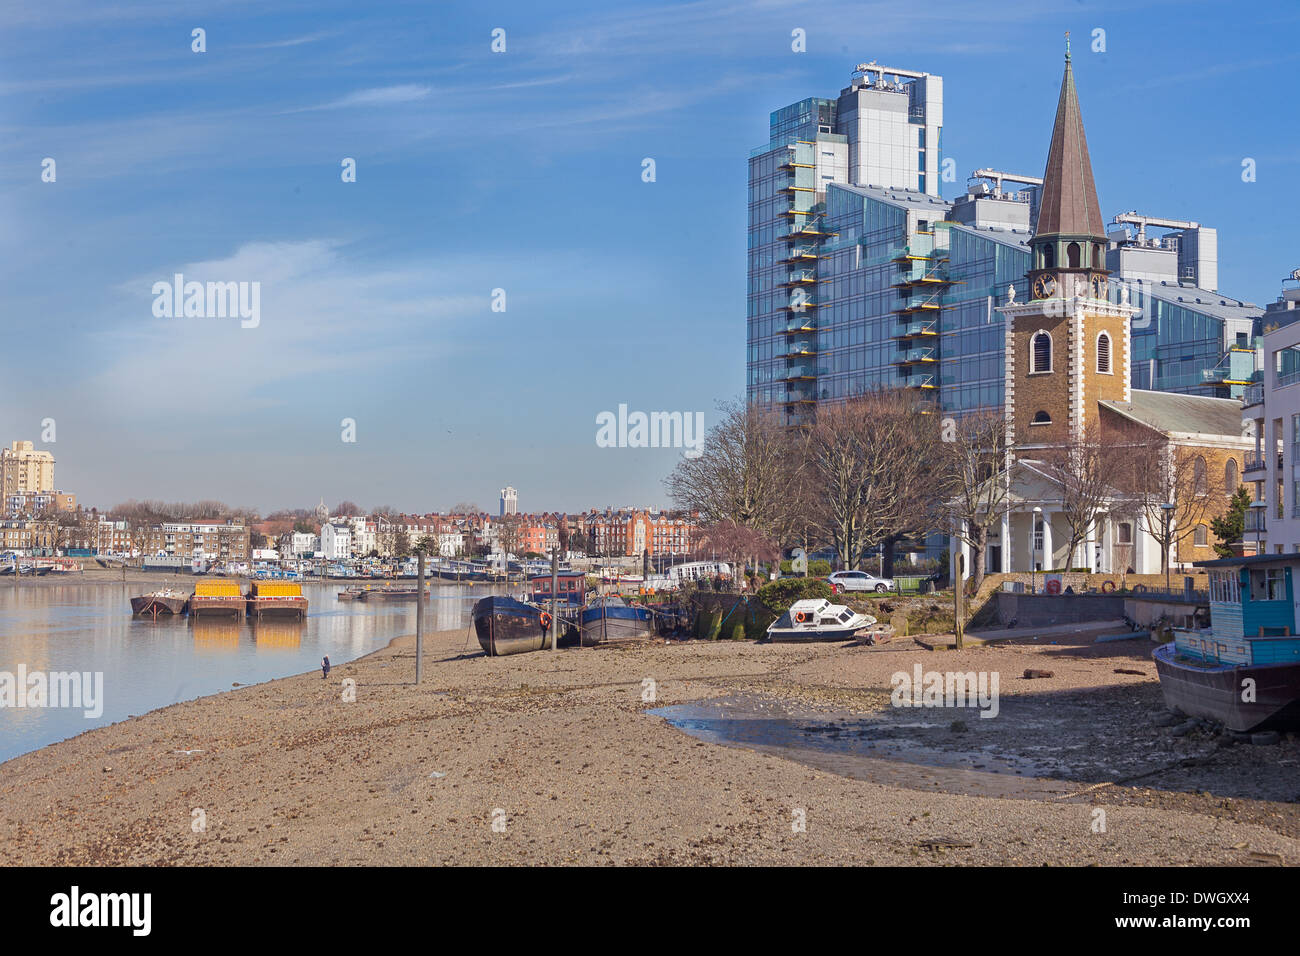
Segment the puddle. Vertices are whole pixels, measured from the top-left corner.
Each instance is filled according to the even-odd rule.
[[[879,718],[855,714],[797,709],[781,701],[748,696],[732,696],[652,709],[645,713],[663,718],[676,728],[699,740],[777,755],[814,768],[855,779],[911,789],[993,797],[1040,800],[1076,793],[1078,785],[1044,777],[1052,768],[973,744],[968,750],[928,747],[896,732],[909,728],[932,731],[948,727],[951,721],[890,724]]]

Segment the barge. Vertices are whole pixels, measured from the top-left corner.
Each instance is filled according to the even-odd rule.
[[[245,616],[247,598],[241,593],[238,581],[230,580],[212,580],[197,582],[189,600],[190,618],[224,616],[240,618]]]
[[[301,584],[278,581],[253,581],[246,596],[248,617],[259,618],[266,616],[284,618],[305,618],[308,607],[308,600],[302,593]]]

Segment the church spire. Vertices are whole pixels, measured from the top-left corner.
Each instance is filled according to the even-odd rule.
[[[1106,237],[1087,146],[1070,58],[1068,32],[1066,38],[1065,66],[1041,193],[1040,208],[1035,239],[1046,239],[1058,237],[1082,240],[1089,239],[1104,242]]]

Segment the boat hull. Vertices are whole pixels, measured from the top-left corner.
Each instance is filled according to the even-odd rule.
[[[857,635],[866,629],[860,627],[853,627],[818,629],[790,629],[772,628],[767,631],[769,641],[779,643],[839,642],[854,640]]]
[[[542,609],[505,596],[493,595],[477,601],[472,609],[472,621],[481,647],[488,656],[505,656],[550,648],[555,628],[543,629],[541,621]]]
[[[359,592],[358,599],[368,602],[373,601],[378,602],[417,601],[417,589],[372,589]],[[427,589],[424,594],[424,600],[429,600],[429,593]]]
[[[1177,656],[1173,642],[1155,648],[1153,655],[1163,695],[1169,708],[1187,715],[1218,721],[1230,730],[1245,732],[1261,730],[1300,728],[1300,664],[1295,663],[1255,666],[1241,666],[1197,663]],[[1243,681],[1254,680],[1254,700],[1243,701]]]
[[[308,603],[306,597],[277,597],[263,596],[247,598],[247,614],[252,617],[306,618]]]
[[[190,597],[190,614],[191,618],[204,617],[225,617],[244,618],[247,600],[243,595],[232,596],[196,595]]]
[[[173,615],[180,615],[184,613],[189,599],[183,596],[163,596],[149,594],[131,598],[130,602],[133,614],[157,616],[162,614]]]
[[[649,608],[618,605],[595,605],[583,609],[579,616],[581,643],[585,646],[594,646],[615,641],[638,640],[653,637],[655,633],[653,615]]]

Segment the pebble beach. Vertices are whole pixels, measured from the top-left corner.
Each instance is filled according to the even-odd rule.
[[[0,863],[7,865],[594,865],[775,864],[812,865],[1295,865],[1300,863],[1300,744],[1290,735],[1264,747],[1201,731],[1174,736],[1166,723],[1148,641],[1092,644],[1095,632],[1029,635],[947,651],[943,638],[898,638],[877,646],[663,641],[488,658],[467,629],[426,636],[423,684],[414,684],[414,636],[399,637],[382,650],[333,669],[326,681],[318,671],[224,692],[143,714],[13,759],[0,770]],[[651,710],[740,696],[752,707],[824,717],[816,728],[835,738],[891,739],[902,753],[948,754],[947,761],[889,760],[881,773],[833,773],[795,754],[700,740]],[[988,721],[971,710],[918,711],[891,706],[891,674],[924,670],[994,672],[1000,676],[1001,713]],[[1037,794],[1004,772],[1008,796],[968,784],[1016,761],[1047,788]]]

